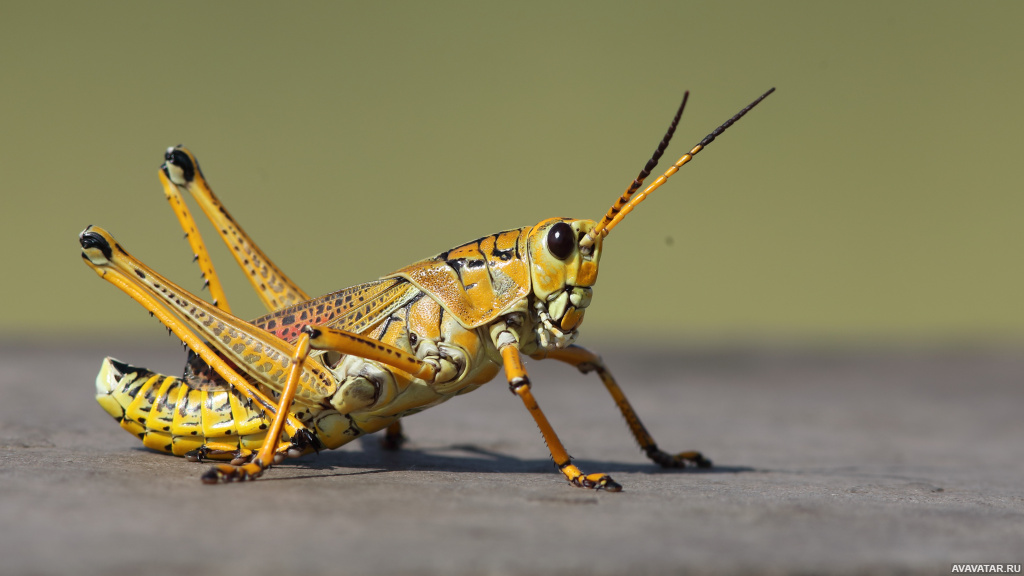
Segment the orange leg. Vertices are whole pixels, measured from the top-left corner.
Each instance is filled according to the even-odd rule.
[[[133,276],[110,264],[109,257],[113,257],[114,250],[111,244],[109,235],[94,227],[90,227],[83,232],[80,239],[83,249],[83,259],[100,277],[114,285],[140,304],[153,315],[188,347],[194,351],[232,386],[261,409],[272,414],[277,414],[277,405],[261,391],[252,385],[205,342],[195,334],[142,284]],[[291,416],[288,423],[289,430],[293,431],[303,427],[303,423]],[[127,253],[117,246],[121,254],[127,257]]]
[[[91,226],[81,233],[82,255],[86,263],[104,279],[113,284],[139,303],[179,338],[241,395],[267,414],[273,415],[279,427],[291,440],[288,445],[277,448],[278,437],[269,443],[271,454],[276,448],[279,455],[298,455],[318,447],[318,440],[297,415],[290,413],[291,399],[297,392],[324,397],[328,396],[309,387],[333,390],[337,384],[327,371],[303,354],[303,360],[296,365],[289,360],[297,354],[293,346],[226,313],[178,287],[130,256],[107,232]],[[287,406],[277,403],[249,381],[246,376],[256,379],[273,390],[276,382],[268,377],[279,372],[282,385],[293,387]],[[195,458],[228,456],[221,445],[214,443],[195,454]],[[245,459],[249,454],[243,449],[231,455],[236,460]],[[208,343],[195,334],[192,329],[207,337]],[[262,361],[263,370],[254,367]],[[262,461],[268,463],[272,460],[264,457]]]
[[[520,353],[516,345],[510,344],[501,348],[504,367],[511,391],[520,397],[539,427],[556,466],[574,486],[618,492],[623,488],[608,475],[601,473],[585,475],[571,462],[571,458],[538,405],[530,390],[530,381],[522,363]]]
[[[406,439],[402,431],[402,425],[400,420],[398,420],[388,426],[386,430],[385,435],[381,442],[382,449],[393,451],[400,450]]]
[[[302,333],[297,341],[287,381],[278,401],[278,411],[267,433],[266,438],[255,457],[249,462],[238,466],[228,464],[215,466],[202,476],[202,482],[209,483],[243,481],[257,478],[274,463],[287,415],[295,396],[305,360],[310,350],[308,334]]]
[[[223,361],[219,362],[201,349],[210,347],[191,334],[190,328],[203,337],[225,357],[258,382],[272,389],[281,390],[287,377],[288,361],[294,350],[292,345],[214,306],[181,288],[130,255],[105,231],[97,227],[88,227],[80,236],[86,263],[103,278],[115,284],[152,312],[206,362],[238,389],[252,389],[244,377],[229,377]],[[306,359],[297,394],[306,401],[316,402],[333,394],[338,383],[328,369],[313,359]]]
[[[213,304],[226,312],[231,313],[224,290],[210,258],[204,241],[179,189],[170,180],[163,168],[158,173],[165,195],[181,226],[184,231],[193,253],[193,260],[199,265],[205,282],[205,286],[209,288]]]
[[[672,455],[659,449],[656,443],[644,426],[622,391],[598,355],[582,347],[574,345],[563,349],[558,349],[532,355],[536,359],[549,358],[565,362],[577,368],[583,373],[596,372],[610,393],[625,419],[637,442],[651,460],[665,468],[692,466],[707,468],[712,466],[712,462],[696,451],[688,451]]]
[[[179,146],[166,150],[164,163],[161,168],[161,180],[165,182],[165,192],[191,242],[190,220],[180,194],[186,190],[191,194],[229,248],[263,303],[270,312],[310,299],[308,295],[280,270],[245,232],[214,194],[199,167],[197,160],[187,149]],[[193,243],[193,251],[197,255],[206,278],[210,283],[212,292],[215,276],[207,272],[212,269],[212,264],[203,265],[204,247],[202,252],[198,251]],[[170,184],[177,188],[177,194],[168,189]]]
[[[304,327],[301,331],[309,336],[310,344],[315,349],[336,351],[346,355],[354,355],[369,360],[375,361],[403,371],[418,379],[432,381],[436,374],[436,368],[431,364],[423,361],[403,351],[373,339],[352,332],[314,325]]]

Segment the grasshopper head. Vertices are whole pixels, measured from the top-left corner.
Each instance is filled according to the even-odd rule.
[[[543,348],[554,347],[561,348],[571,343],[575,338],[586,308],[591,303],[592,287],[596,282],[602,242],[598,240],[587,252],[580,249],[579,242],[595,225],[594,221],[563,218],[551,218],[538,224],[530,231],[528,243],[535,323],[539,342]]]

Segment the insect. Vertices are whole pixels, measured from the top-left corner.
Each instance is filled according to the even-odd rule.
[[[601,378],[646,456],[663,467],[710,467],[712,463],[697,451],[670,454],[659,449],[599,356],[573,343],[591,299],[604,239],[630,211],[737,120],[773,92],[772,88],[708,135],[645,189],[638,192],[668,146],[686,106],[688,91],[651,159],[600,221],[550,217],[535,225],[489,235],[415,263],[376,280],[311,299],[258,248],[212,192],[193,154],[180,146],[168,149],[158,174],[168,200],[182,226],[211,293],[211,302],[189,293],[133,257],[105,230],[90,225],[80,235],[83,260],[99,275],[142,305],[186,345],[190,353],[182,377],[162,375],[106,357],[97,378],[97,400],[103,408],[149,448],[196,460],[223,460],[201,476],[206,484],[254,479],[285,458],[338,447],[363,435],[385,429],[384,447],[398,449],[404,440],[400,419],[480,387],[503,369],[512,393],[520,398],[542,432],[558,470],[575,486],[619,492],[621,486],[605,473],[586,474],[576,467],[534,397],[521,356],[558,360]],[[247,322],[233,315],[183,195],[191,194],[226,243],[270,313]]]

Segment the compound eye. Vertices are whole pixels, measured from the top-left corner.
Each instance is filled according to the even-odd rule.
[[[550,228],[547,237],[547,246],[552,255],[561,260],[565,260],[572,254],[575,247],[575,236],[570,225],[564,222],[558,222]]]

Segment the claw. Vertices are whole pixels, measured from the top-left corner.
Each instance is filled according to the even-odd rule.
[[[618,492],[622,490],[622,486],[616,482],[606,474],[597,473],[577,478],[573,480],[573,484],[579,487],[588,488],[598,490],[604,490],[610,492]]]
[[[239,482],[256,479],[262,474],[265,468],[256,461],[239,466],[227,465],[220,465],[212,467],[201,476],[201,481],[205,484],[215,484],[222,483]]]
[[[700,452],[694,451],[688,451],[673,455],[655,448],[648,451],[648,456],[656,463],[665,468],[682,468],[686,467],[709,468],[713,467],[712,461],[704,457]]]
[[[204,484],[215,484],[223,482],[230,482],[235,474],[236,470],[235,466],[225,465],[217,465],[219,466],[214,466],[207,470],[200,478]]]
[[[203,445],[196,449],[186,452],[184,456],[188,461],[201,463],[207,460],[226,460],[230,459],[230,463],[234,465],[239,465],[247,462],[256,454],[252,450],[240,449],[229,450]]]
[[[251,453],[247,455],[239,455],[230,461],[230,464],[234,466],[239,466],[248,463],[255,455],[255,453]]]
[[[677,459],[681,459],[694,465],[699,468],[711,468],[713,465],[712,461],[706,458],[699,452],[684,452],[676,456]]]

